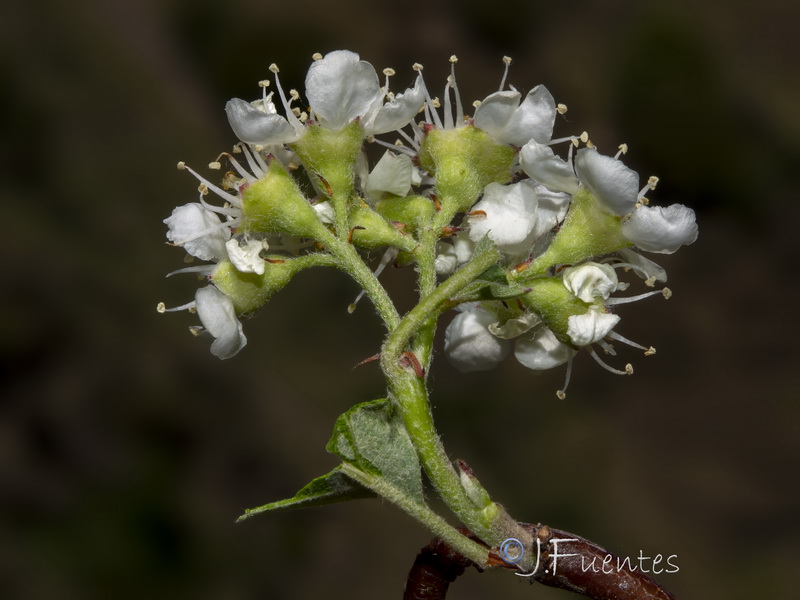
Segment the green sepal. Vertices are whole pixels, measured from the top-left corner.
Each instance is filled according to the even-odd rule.
[[[470,125],[451,129],[434,129],[428,132],[422,141],[419,153],[420,165],[435,177],[437,190],[444,209],[448,214],[467,211],[488,184],[493,182],[504,184],[511,180],[511,169],[516,153],[511,146],[496,143],[485,131]]]
[[[452,299],[454,304],[460,304],[468,302],[505,301],[512,300],[523,296],[531,291],[531,287],[523,285],[511,284],[506,285],[494,283],[489,283],[485,281],[476,281],[469,285],[460,293]]]
[[[325,228],[314,209],[305,197],[294,178],[277,159],[272,159],[266,173],[262,178],[242,190],[242,211],[244,219],[242,228],[245,232],[256,233],[265,233],[280,232],[299,237],[318,238]]]
[[[375,207],[378,213],[388,220],[405,224],[411,232],[428,223],[432,222],[436,211],[433,201],[429,198],[422,196],[411,196],[402,198],[400,197],[386,198],[377,202]]]
[[[351,208],[349,218],[352,229],[352,243],[357,246],[368,249],[390,246],[410,251],[416,246],[416,242],[409,236],[402,233],[382,216],[376,212],[365,203],[359,201],[357,205]]]
[[[323,178],[325,183],[320,188],[325,190],[327,197],[338,196],[342,198],[350,198],[353,187],[355,166],[360,154],[365,136],[364,129],[357,120],[335,132],[313,123],[307,126],[304,135],[291,146],[300,159],[307,172]]]
[[[407,497],[419,504],[424,504],[420,463],[413,445],[401,418],[393,404],[387,398],[358,404],[337,418],[332,437],[326,447],[328,451],[338,456],[345,462],[365,473],[385,480]]]
[[[552,267],[563,264],[577,264],[596,256],[601,256],[631,246],[631,242],[625,239],[621,232],[622,217],[607,212],[588,190],[584,189],[575,195],[565,219],[546,251],[538,257],[515,279],[519,281],[524,281],[545,273]]]
[[[586,314],[591,305],[574,296],[563,284],[562,277],[542,277],[529,281],[531,290],[520,299],[530,309],[541,317],[559,341],[571,345],[572,341],[567,334],[569,317]]]
[[[297,508],[307,508],[377,496],[374,492],[366,488],[341,472],[338,466],[330,472],[314,479],[296,493],[293,497],[266,504],[256,508],[246,509],[244,514],[237,518],[238,523],[251,517],[265,512]]]
[[[261,275],[254,273],[242,273],[228,260],[221,261],[217,266],[212,276],[215,285],[231,299],[237,314],[251,314],[268,302],[272,296],[286,286],[293,277],[302,270],[315,266],[333,266],[332,259],[327,255],[319,253],[292,258],[284,257],[276,257],[273,262],[266,262],[265,267],[265,272]]]

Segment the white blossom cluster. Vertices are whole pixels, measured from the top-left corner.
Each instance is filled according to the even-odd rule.
[[[645,194],[657,184],[653,177],[641,188],[638,175],[619,159],[624,147],[614,156],[600,154],[585,134],[553,139],[556,117],[566,111],[541,84],[524,94],[506,84],[509,61],[499,89],[475,105],[474,115],[465,115],[453,67],[441,101],[431,96],[417,64],[413,86],[396,95],[389,91],[390,68],[383,87],[374,68],[350,51],[336,51],[316,58],[305,77],[306,112],[294,104],[301,98],[297,91],[283,92],[275,65],[271,66],[278,100],[262,81],[263,96],[258,101],[230,100],[225,108],[247,167],[228,154],[233,169],[218,187],[191,170],[201,183],[200,201],[178,207],[166,221],[169,241],[211,265],[190,268],[211,278],[187,307],[196,309],[205,329],[216,338],[211,351],[222,359],[236,354],[246,343],[233,300],[214,283],[215,264],[226,260],[242,273],[264,274],[265,250],[291,245],[294,253],[313,244],[313,235],[242,231],[244,191],[268,172],[267,156],[293,169],[301,165],[296,146],[313,126],[336,132],[358,122],[365,140],[394,131],[403,141],[393,144],[377,139],[387,150],[371,169],[363,150],[351,167],[358,199],[368,210],[378,210],[387,199],[425,198],[436,204],[451,195],[441,175],[451,164],[443,151],[432,149],[431,132],[485,136],[487,153],[511,150],[501,176],[480,172],[480,160],[464,178],[487,183],[456,209],[436,248],[436,271],[444,278],[470,259],[477,244],[487,236],[502,253],[507,282],[530,291],[516,300],[495,299],[463,304],[446,331],[445,353],[463,371],[491,369],[513,351],[520,364],[537,371],[566,363],[583,347],[602,363],[592,346],[613,354],[612,339],[652,352],[613,331],[620,320],[612,306],[658,293],[669,294],[666,289],[628,298],[611,296],[628,288],[617,276],[622,269],[634,271],[650,286],[667,280],[665,270],[639,253],[671,253],[697,239],[694,211],[682,205],[650,206]],[[321,193],[309,202],[320,225],[331,228],[337,220],[330,202]],[[221,207],[207,203],[203,197],[211,191],[224,202]],[[387,241],[392,258],[407,247]],[[563,297],[564,310],[550,306]],[[401,232],[407,237],[414,234],[411,225]]]

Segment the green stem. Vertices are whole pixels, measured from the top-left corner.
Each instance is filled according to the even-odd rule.
[[[488,553],[487,549],[462,534],[424,504],[416,502],[387,482],[384,478],[376,477],[364,472],[350,464],[345,462],[340,467],[342,472],[354,480],[392,502],[411,516],[423,524],[437,536],[462,555],[480,566],[486,566],[488,559]]]
[[[334,235],[327,231],[318,239],[325,247],[328,252],[336,258],[338,267],[350,275],[361,287],[370,299],[386,325],[388,331],[394,330],[400,322],[400,317],[395,306],[387,292],[353,246],[345,240],[340,240]]]
[[[399,407],[406,427],[427,475],[439,494],[462,522],[484,541],[491,545],[497,545],[503,540],[503,533],[495,530],[482,511],[475,506],[468,497],[435,429],[425,386],[425,379],[403,367],[400,360],[412,337],[435,316],[440,306],[497,261],[500,255],[496,248],[488,241],[477,248],[472,260],[465,265],[428,295],[400,321],[385,343],[381,355],[381,364],[388,381],[390,392]]]

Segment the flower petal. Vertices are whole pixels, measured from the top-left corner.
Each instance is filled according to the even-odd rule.
[[[534,190],[535,184],[530,180],[508,185],[493,183],[486,186],[482,199],[472,207],[472,212],[479,211],[486,214],[472,215],[467,218],[470,229],[469,236],[475,244],[487,235],[501,251],[513,255],[526,251],[532,243],[528,238],[536,223],[537,217],[537,197]]]
[[[231,299],[214,286],[207,286],[197,290],[195,298],[197,313],[204,327],[215,339],[211,346],[211,353],[221,359],[226,359],[235,355],[246,345],[247,341],[243,333],[242,326],[236,316]]]
[[[573,194],[577,193],[580,187],[580,182],[576,176],[571,165],[562,159],[556,156],[550,147],[532,140],[523,146],[520,153],[520,163],[524,171],[528,176],[552,189]]]
[[[383,105],[378,111],[371,123],[365,125],[366,132],[371,135],[376,135],[402,129],[415,117],[425,102],[426,96],[426,91],[422,77],[419,74],[413,88],[409,88],[403,93],[397,94],[393,100]]]
[[[231,127],[237,137],[242,141],[246,143],[266,146],[271,145],[279,145],[295,141],[299,138],[302,131],[297,131],[283,116],[273,113],[268,113],[241,99],[235,98],[227,102],[225,110]]]
[[[488,330],[488,326],[497,321],[497,317],[492,313],[480,307],[476,306],[470,310],[459,313],[448,326],[445,332],[445,353],[452,364],[461,372],[483,371],[492,369],[506,357],[511,349],[511,343],[507,340],[499,339]]]
[[[594,305],[583,315],[573,315],[568,318],[568,325],[567,334],[572,342],[577,346],[586,346],[601,340],[607,335],[619,321],[620,317],[614,314],[604,312],[601,307]]]
[[[167,237],[173,244],[183,247],[191,255],[201,259],[219,261],[227,257],[225,246],[226,241],[230,238],[230,229],[223,224],[217,214],[198,203],[190,203],[174,209],[170,217],[162,221],[169,226]]]
[[[556,108],[555,102],[552,96],[545,86],[539,85],[532,89],[519,107],[514,113],[507,125],[505,135],[505,141],[518,147],[522,147],[532,139],[541,144],[546,144],[550,142],[552,135],[555,120]]]
[[[381,199],[386,192],[396,196],[406,196],[411,189],[413,169],[412,161],[409,156],[386,151],[367,177],[364,192],[365,196],[369,202],[374,203]]]
[[[565,269],[562,276],[564,285],[573,295],[587,303],[593,303],[598,298],[605,300],[617,289],[619,282],[615,270],[609,265],[591,262]]]
[[[263,275],[265,271],[265,261],[259,255],[261,250],[264,249],[264,242],[256,240],[250,240],[244,246],[240,246],[239,241],[235,239],[231,239],[225,245],[228,255],[230,261],[237,270],[242,273],[253,273]]]
[[[575,353],[574,349],[558,340],[550,329],[546,327],[540,327],[517,339],[515,347],[515,358],[524,366],[533,370],[546,370],[560,365],[568,361]]]
[[[668,254],[675,252],[680,246],[692,244],[698,238],[698,227],[695,220],[695,214],[693,210],[683,205],[675,204],[666,207],[660,207],[640,206],[622,226],[621,230],[623,235],[641,249],[650,252]]]
[[[340,130],[357,118],[371,115],[380,107],[383,97],[377,74],[370,63],[359,60],[359,55],[350,51],[340,50],[329,53],[322,59],[311,64],[306,77],[306,95],[310,103],[311,109],[325,127],[334,130]]]
[[[512,118],[520,103],[521,94],[516,91],[499,91],[492,94],[482,101],[475,111],[473,121],[475,126],[485,131],[491,136],[501,142],[505,142],[504,135],[507,125]]]
[[[663,283],[667,283],[667,274],[665,269],[656,263],[638,253],[634,250],[630,249],[623,249],[618,251],[618,253],[624,261],[632,265],[635,273],[645,280],[659,281]]]
[[[594,148],[583,148],[577,151],[575,162],[575,170],[580,180],[606,209],[616,215],[624,215],[633,210],[638,200],[639,184],[639,177],[637,173],[624,165],[621,161],[612,157],[599,154]]]

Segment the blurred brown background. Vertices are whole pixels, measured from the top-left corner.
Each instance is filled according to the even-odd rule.
[[[250,345],[234,360],[221,362],[186,331],[191,315],[158,315],[154,305],[185,303],[197,287],[191,276],[164,280],[165,272],[181,267],[182,252],[165,246],[163,220],[176,205],[194,201],[196,182],[174,168],[178,159],[200,168],[234,142],[222,108],[230,96],[254,97],[271,61],[280,64],[285,85],[300,88],[312,53],[349,47],[377,66],[397,68],[396,88],[411,83],[411,63],[425,63],[427,83],[440,95],[451,54],[459,55],[458,82],[470,102],[497,89],[505,53],[515,58],[509,81],[524,91],[541,82],[571,109],[557,134],[588,130],[601,150],[610,153],[623,140],[631,146],[627,161],[643,175],[661,176],[656,203],[684,202],[698,211],[699,242],[664,260],[675,297],[623,307],[620,333],[659,349],[654,358],[634,357],[636,376],[616,378],[580,356],[566,401],[554,398],[564,371],[534,376],[512,360],[490,373],[460,376],[441,359],[433,372],[435,414],[449,452],[468,461],[492,492],[517,517],[575,531],[623,555],[676,555],[680,571],[660,578],[680,599],[795,598],[799,527],[800,408],[798,379],[797,182],[800,130],[799,5],[777,0],[754,2],[624,1],[379,3],[174,0],[41,0],[4,3],[0,16],[0,123],[3,214],[2,377],[0,392],[0,598],[73,600],[167,598],[244,600],[266,598],[399,598],[408,566],[429,535],[392,506],[375,500],[266,516],[235,526],[242,509],[286,496],[336,463],[323,449],[337,415],[356,402],[381,396],[381,381],[375,364],[352,370],[354,364],[377,351],[381,329],[365,303],[353,316],[344,311],[357,290],[336,272],[304,273],[245,327]],[[572,597],[501,574],[469,572],[453,586],[453,599]],[[412,283],[402,270],[385,277],[397,290]]]

